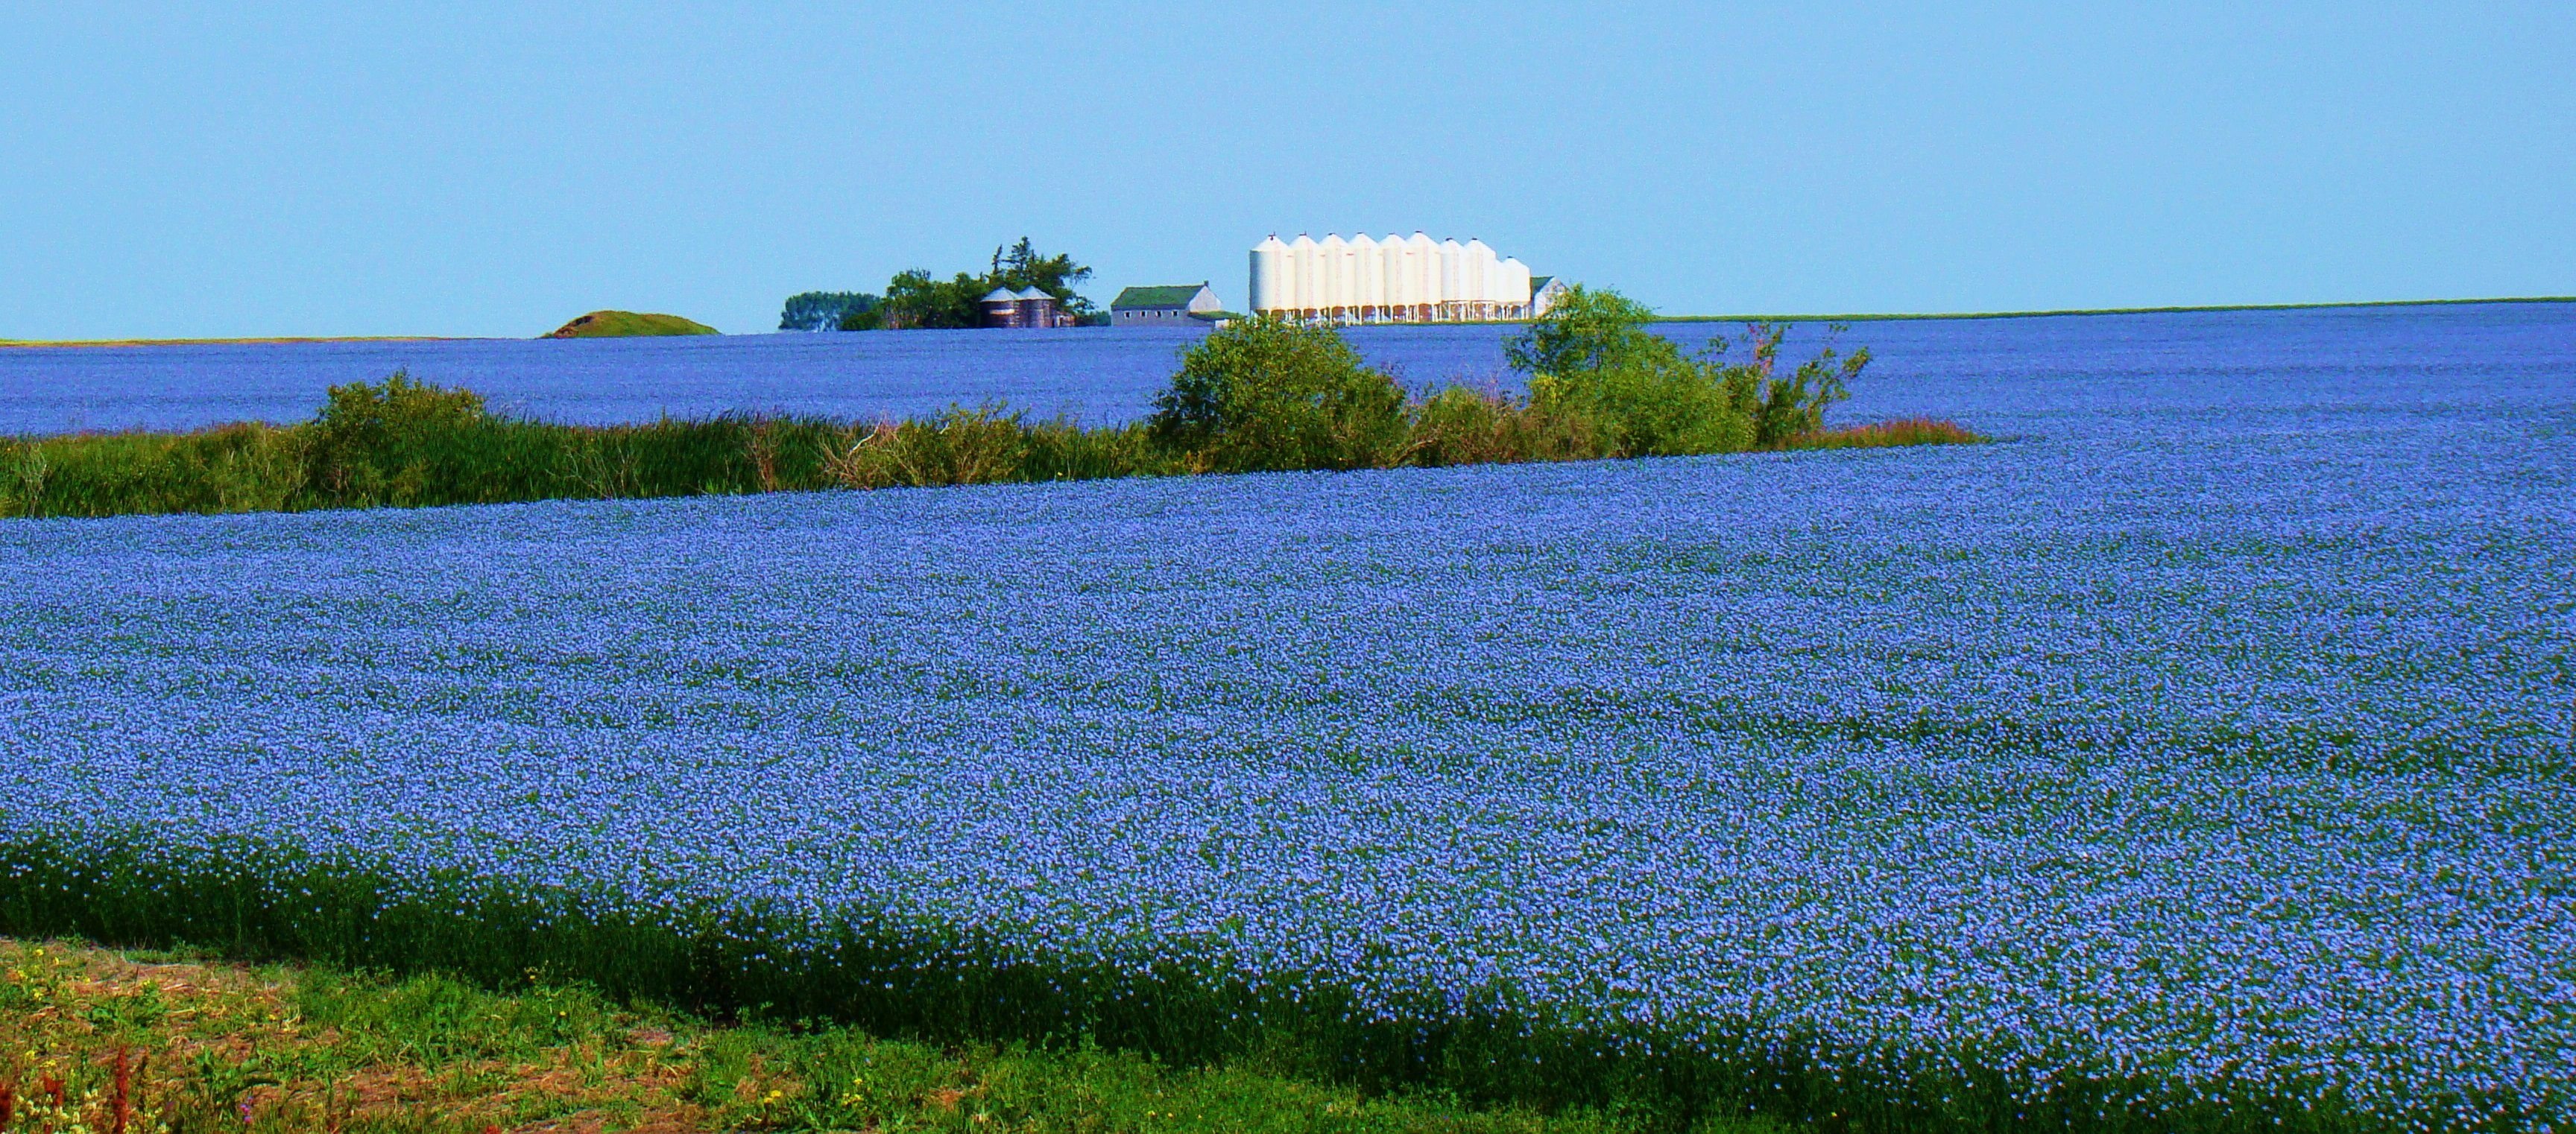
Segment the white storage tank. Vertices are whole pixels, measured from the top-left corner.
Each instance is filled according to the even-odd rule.
[[[1320,271],[1317,299],[1313,306],[1329,317],[1347,304],[1349,278],[1346,261],[1348,249],[1347,242],[1336,233],[1330,233],[1317,246],[1317,258]]]
[[[1354,256],[1355,283],[1354,302],[1361,317],[1371,319],[1383,317],[1384,281],[1383,251],[1378,243],[1364,232],[1352,238],[1351,245]]]
[[[1408,271],[1408,247],[1402,236],[1392,233],[1379,244],[1384,274],[1382,298],[1388,317],[1407,318],[1405,309],[1410,302],[1411,289]]]
[[[1305,233],[1285,244],[1273,233],[1250,251],[1250,306],[1256,311],[1306,319],[1385,321],[1526,319],[1537,315],[1532,272],[1520,259],[1505,257],[1480,239],[1436,241],[1419,229],[1408,238],[1391,233],[1381,240],[1362,233],[1349,238],[1331,232],[1320,242]]]
[[[1412,299],[1417,318],[1436,318],[1437,305],[1442,302],[1439,245],[1418,229],[1407,241],[1411,275]]]
[[[1461,282],[1461,299],[1467,306],[1466,317],[1479,319],[1490,317],[1490,305],[1497,289],[1493,288],[1492,270],[1495,260],[1492,249],[1477,238],[1472,238],[1462,249]]]
[[[1345,317],[1360,317],[1360,242],[1356,240],[1345,240],[1332,275],[1334,290],[1334,307],[1340,307]]]
[[[1464,271],[1466,264],[1466,251],[1463,245],[1451,238],[1441,242],[1438,248],[1439,289],[1441,304],[1440,319],[1455,319],[1460,317],[1459,306],[1465,295]]]
[[[1315,308],[1318,294],[1317,245],[1307,234],[1302,234],[1289,245],[1289,260],[1294,283],[1290,296],[1289,308],[1302,314]]]
[[[1275,310],[1287,306],[1280,288],[1285,281],[1287,246],[1278,239],[1274,233],[1252,249],[1250,255],[1249,306],[1255,313]]]

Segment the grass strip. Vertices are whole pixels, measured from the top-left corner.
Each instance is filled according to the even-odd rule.
[[[2169,1084],[2147,1071],[2056,1075],[2038,1087],[1997,1052],[1839,1049],[1822,1039],[1698,1021],[1661,1029],[1527,1003],[1498,988],[1462,996],[1395,992],[1365,1003],[1355,990],[1314,974],[1247,974],[1194,958],[1186,941],[1128,955],[1077,957],[1034,952],[1001,927],[932,926],[885,911],[822,927],[752,910],[642,908],[608,895],[546,891],[462,875],[404,878],[381,866],[241,842],[180,851],[135,831],[124,836],[50,837],[23,833],[0,844],[0,933],[26,938],[75,937],[129,947],[195,946],[243,960],[303,959],[346,970],[440,975],[487,990],[583,983],[614,1004],[655,1003],[708,1018],[799,1022],[800,1034],[828,1022],[946,1051],[980,1047],[1078,1060],[1097,1050],[1133,1053],[1165,1068],[1233,1069],[1378,1101],[1433,1100],[1458,1111],[1617,1120],[1621,1128],[1657,1134],[1727,1130],[1752,1121],[1824,1131],[2085,1130],[2131,1132],[2386,1131],[2403,1123],[2352,1111],[2316,1084]],[[2510,1099],[2423,1098],[2425,1114],[2516,1114]]]
[[[0,939],[0,1129],[114,1131],[436,1131],[840,1129],[850,1130],[1442,1132],[1446,1134],[1613,1134],[1633,1127],[1606,1115],[1542,1116],[1523,1109],[1480,1110],[1429,1097],[1364,1098],[1355,1089],[1290,1078],[1253,1066],[1175,1067],[1094,1046],[942,1045],[877,1037],[855,1028],[715,1021],[646,1004],[618,1003],[586,985],[534,978],[498,992],[437,974],[396,975],[313,965],[242,965],[197,950],[117,951],[71,941]]]

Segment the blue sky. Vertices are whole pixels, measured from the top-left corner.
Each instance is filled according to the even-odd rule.
[[[1211,280],[1229,303],[1243,300],[1246,249],[1268,232],[1397,231],[1481,239],[1545,272],[1617,287],[1671,313],[1970,310],[2576,294],[2576,5],[2036,4],[2021,6],[1486,4],[499,5],[387,12],[349,3],[206,7],[57,3],[0,5],[0,337],[376,334],[533,335],[593,307],[674,311],[738,332],[773,328],[781,299],[797,290],[876,288],[897,269],[980,267],[996,243],[1025,234],[1096,266],[1095,299],[1127,284]]]

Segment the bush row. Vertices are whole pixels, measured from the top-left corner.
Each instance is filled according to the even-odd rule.
[[[244,423],[185,433],[124,433],[0,441],[0,515],[65,516],[472,504],[559,498],[625,498],[849,488],[858,489],[1234,472],[1382,468],[1975,441],[1976,435],[1944,421],[1826,431],[1822,417],[1869,361],[1866,350],[1842,357],[1830,347],[1794,369],[1777,364],[1786,327],[1754,325],[1743,339],[1693,356],[1648,328],[1651,312],[1614,292],[1577,288],[1507,349],[1511,363],[1528,376],[1526,395],[1449,385],[1414,398],[1389,374],[1369,367],[1332,328],[1255,318],[1218,330],[1190,350],[1147,421],[1089,428],[1066,420],[1036,421],[1003,406],[959,407],[924,418],[861,424],[814,418],[735,416],[614,426],[580,426],[495,416],[476,393],[416,382],[400,372],[382,382],[334,386],[314,420],[285,426]]]

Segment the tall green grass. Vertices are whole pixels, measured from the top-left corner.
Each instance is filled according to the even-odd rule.
[[[733,417],[598,427],[520,420],[490,414],[475,394],[417,383],[398,373],[382,383],[338,386],[312,421],[283,426],[245,423],[186,433],[124,433],[0,441],[0,516],[99,516],[140,513],[209,513],[491,503],[572,497],[649,497],[817,489],[834,483],[824,464],[851,431],[831,423],[800,419]]]
[[[2064,1076],[2017,1094],[1982,1051],[1838,1050],[1821,1037],[1768,1034],[1746,1020],[1641,1025],[1530,1002],[1503,986],[1461,999],[1400,990],[1371,1010],[1338,974],[1237,972],[1180,942],[1128,957],[1078,958],[1034,950],[1004,927],[946,925],[858,909],[825,926],[762,911],[637,907],[606,894],[541,890],[459,874],[411,877],[380,864],[239,842],[179,850],[139,830],[125,837],[0,840],[0,935],[80,937],[129,948],[189,945],[244,959],[295,958],[372,971],[448,973],[489,987],[525,987],[531,978],[589,983],[613,998],[651,1001],[705,1014],[850,1023],[876,1034],[945,1045],[1022,1042],[1059,1050],[1089,1045],[1138,1052],[1174,1066],[1256,1065],[1284,1075],[1408,1096],[1612,1115],[1641,1129],[1679,1132],[1759,1118],[1824,1131],[2086,1130],[2130,1133],[2395,1130],[2325,1098],[2293,1098],[2270,1085],[2231,1083],[2183,1096],[2143,1075]],[[2426,1114],[2482,1111],[2487,1100],[2423,1099]]]
[[[1513,347],[1515,362],[1532,375],[1527,396],[1453,385],[1415,396],[1365,362],[1330,329],[1254,319],[1215,332],[1192,350],[1146,422],[1093,428],[985,404],[905,421],[853,422],[816,418],[737,416],[584,427],[494,415],[476,393],[415,382],[401,372],[380,383],[334,386],[313,420],[287,425],[243,423],[184,433],[131,433],[0,439],[0,516],[94,516],[480,504],[564,498],[635,498],[1319,469],[1364,469],[1979,441],[1977,434],[1945,421],[1825,429],[1823,415],[1868,358],[1825,353],[1793,370],[1773,367],[1784,328],[1754,328],[1746,358],[1690,357],[1643,327],[1651,314],[1613,294],[1577,291]]]

